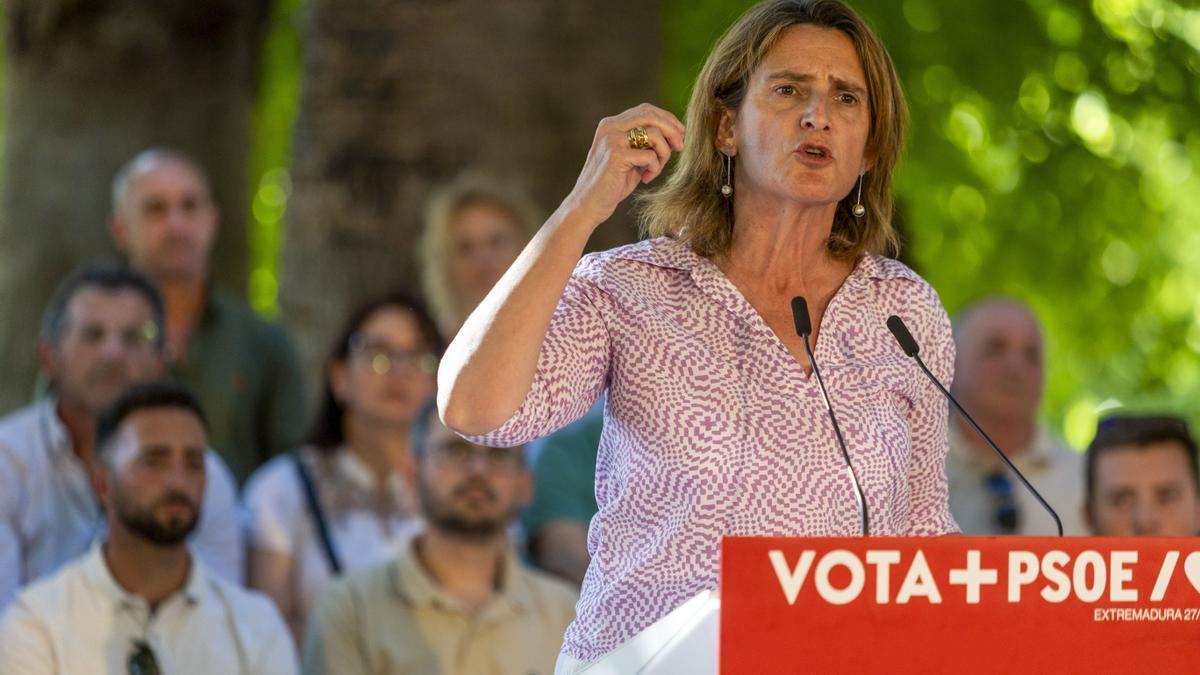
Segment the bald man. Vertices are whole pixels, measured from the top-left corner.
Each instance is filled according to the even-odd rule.
[[[194,159],[178,151],[154,147],[135,156],[119,171],[113,182],[111,232],[114,242],[133,266],[149,275],[160,288],[165,306],[166,359],[172,376],[188,385],[200,398],[209,416],[211,441],[240,482],[268,458],[298,446],[307,423],[300,367],[292,343],[281,326],[261,320],[240,297],[215,287],[210,276],[210,257],[219,227],[219,214],[205,173]]]
[[[1083,458],[1039,425],[1037,415],[1044,384],[1044,346],[1040,324],[1030,308],[1009,298],[989,298],[969,305],[955,319],[954,332],[957,354],[952,392],[1058,513],[1068,536],[1086,534],[1079,508],[1083,501]],[[950,510],[965,534],[1056,535],[1053,520],[959,415],[952,414],[949,426],[950,447],[947,462]]]

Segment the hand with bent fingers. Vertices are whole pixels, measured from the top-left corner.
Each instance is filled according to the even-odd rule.
[[[575,186],[565,201],[572,209],[587,214],[588,219],[598,224],[608,219],[622,201],[628,197],[639,183],[649,183],[662,173],[672,153],[683,150],[685,128],[683,124],[671,113],[646,102],[612,117],[607,117],[600,122],[583,168]],[[643,149],[634,148],[630,139],[630,130],[644,128],[650,145]]]
[[[518,409],[532,385],[550,321],[592,232],[612,215],[618,204],[628,197],[639,183],[649,183],[662,172],[672,153],[684,149],[684,126],[673,114],[652,105],[643,104],[601,121],[575,187],[466,322],[446,351],[439,369],[439,410],[446,425],[460,433],[480,435],[494,431]],[[645,129],[645,148],[633,148],[630,132],[635,129]]]

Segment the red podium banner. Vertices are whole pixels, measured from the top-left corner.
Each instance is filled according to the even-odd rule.
[[[721,675],[780,673],[930,672],[1200,673],[1200,538],[1108,538],[940,537],[934,538],[728,538],[723,541],[719,659]]]

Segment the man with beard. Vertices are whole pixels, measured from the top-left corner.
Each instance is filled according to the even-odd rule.
[[[1083,501],[1083,457],[1052,436],[1036,419],[1044,385],[1044,346],[1040,324],[1029,307],[1009,298],[990,298],[976,302],[961,311],[954,323],[956,358],[952,392],[1061,517],[1065,535],[1086,534],[1080,508]],[[946,463],[950,509],[964,534],[1056,535],[1054,521],[959,415],[952,413],[949,428],[949,450]]]
[[[240,482],[271,456],[294,449],[302,440],[306,416],[301,373],[294,348],[283,329],[258,317],[242,299],[215,286],[210,275],[210,256],[219,228],[219,213],[203,170],[195,160],[178,151],[155,147],[136,155],[119,171],[113,181],[111,233],[116,247],[127,255],[130,263],[153,279],[164,295],[166,358],[172,376],[191,387],[203,403],[210,419],[210,440]]]
[[[87,551],[103,529],[103,516],[92,482],[96,472],[95,431],[97,417],[131,384],[156,378],[162,370],[162,301],[147,278],[125,267],[98,263],[79,268],[60,286],[44,313],[38,351],[41,369],[51,388],[47,397],[0,419],[0,611],[7,605],[20,587],[53,571]],[[226,578],[241,581],[243,557],[233,478],[217,456],[210,451],[206,459],[209,478],[202,519],[192,540],[199,556]]]
[[[0,672],[26,675],[128,673],[138,675],[209,673],[288,674],[298,671],[295,651],[281,616],[267,598],[220,579],[189,551],[185,538],[196,526],[205,489],[207,435],[203,411],[193,396],[178,384],[148,383],[127,390],[99,420],[96,436],[98,459],[97,490],[107,515],[108,535],[82,558],[22,591],[0,622]]]
[[[305,674],[438,673],[552,674],[563,634],[574,615],[575,593],[566,585],[542,573],[524,568],[511,550],[506,529],[529,496],[531,480],[522,463],[521,448],[488,448],[465,441],[443,426],[431,400],[414,421],[412,448],[417,460],[418,487],[427,528],[393,562],[356,573],[330,584],[318,599],[308,624],[303,661]]]

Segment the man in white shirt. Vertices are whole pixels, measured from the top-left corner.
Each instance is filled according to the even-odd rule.
[[[98,423],[96,487],[107,517],[107,536],[85,556],[21,592],[0,621],[0,672],[26,675],[139,673],[183,675],[206,673],[289,675],[299,671],[295,650],[281,616],[265,596],[245,590],[210,573],[203,562],[191,554],[185,540],[199,520],[206,479],[207,432],[203,412],[195,398],[181,385],[148,382],[126,391]]]
[[[61,286],[45,312],[38,349],[42,370],[51,387],[51,395],[0,420],[0,611],[9,603],[19,588],[83,554],[103,530],[104,521],[92,482],[96,470],[94,434],[97,416],[130,384],[149,380],[162,373],[162,301],[152,284],[143,275],[120,266],[93,263],[76,271]],[[209,479],[200,523],[191,543],[216,572],[232,580],[241,581],[244,559],[233,478],[215,452],[205,453]]]
[[[1044,348],[1041,328],[1030,308],[1008,298],[989,298],[970,305],[957,316],[954,323],[956,358],[953,392],[966,409],[1058,513],[1066,535],[1085,535],[1080,506],[1083,501],[1083,457],[1052,436],[1036,419],[1044,385]],[[1056,535],[1053,519],[959,415],[952,413],[949,428],[949,450],[946,463],[950,510],[964,534]]]

